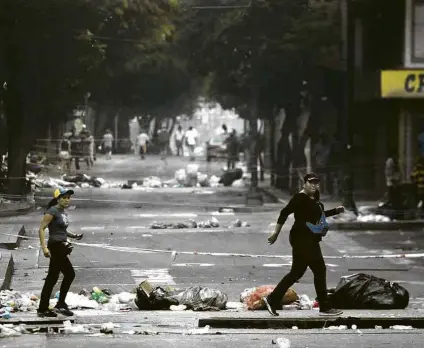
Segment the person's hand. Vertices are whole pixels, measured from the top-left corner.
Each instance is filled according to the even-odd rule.
[[[268,238],[268,243],[271,245],[275,243],[278,237],[278,235],[277,235],[275,233],[271,234]]]
[[[77,240],[81,240],[83,238],[83,234],[75,234],[75,235],[74,239]]]
[[[341,213],[345,212],[345,207],[343,206],[338,206],[336,209],[337,213]]]
[[[50,252],[48,248],[47,247],[43,247],[43,249],[42,247],[43,253],[46,258],[50,258],[51,254],[50,256]]]

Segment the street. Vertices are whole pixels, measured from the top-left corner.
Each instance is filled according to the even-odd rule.
[[[219,212],[213,208],[222,205],[243,205],[245,190],[233,188],[168,189],[154,189],[145,191],[110,189],[77,190],[71,205],[75,205],[75,209],[69,211],[70,231],[84,234],[83,243],[99,246],[76,246],[70,257],[77,275],[70,291],[78,293],[84,288],[90,290],[95,286],[115,292],[131,291],[145,278],[152,284],[184,288],[196,285],[220,289],[228,295],[230,301],[239,302],[239,296],[244,289],[267,284],[276,284],[290,268],[292,259],[272,257],[278,255],[291,255],[288,233],[293,220],[289,218],[277,243],[269,247],[267,237],[272,231],[281,207],[266,201],[269,209],[256,212]],[[105,322],[124,323],[128,331],[137,324],[168,333],[155,336],[133,336],[122,333],[108,338],[71,335],[28,335],[0,340],[4,347],[84,347],[89,341],[91,346],[134,346],[143,341],[144,347],[271,347],[273,338],[283,336],[289,338],[293,347],[423,347],[423,331],[364,330],[361,335],[354,331],[304,330],[219,330],[223,335],[181,336],[185,329],[197,327],[195,320],[200,314],[204,317],[215,313],[167,312],[154,316],[139,311],[103,314],[100,318],[95,312],[77,310],[76,323],[94,323]],[[424,258],[385,258],[351,259],[350,255],[377,255],[412,253],[423,253],[423,230],[414,231],[331,231],[321,243],[327,266],[328,287],[335,287],[341,276],[362,272],[400,283],[410,292],[409,310],[423,309],[424,294],[423,287]],[[43,209],[28,215],[1,219],[0,223],[25,224],[28,238],[14,254],[15,266],[12,289],[40,294],[49,261],[38,251],[38,228]],[[173,178],[175,170],[187,166],[188,159],[169,158],[167,166],[157,157],[149,157],[144,161],[138,160],[135,155],[114,157],[110,162],[101,157],[89,174],[101,176],[106,180],[128,180],[154,175],[167,179]],[[181,222],[189,220],[206,221],[214,216],[221,225],[217,228],[177,229],[151,229],[152,222]],[[307,294],[311,299],[315,298],[312,273],[309,269],[304,277],[293,287],[298,294]],[[199,160],[201,172],[220,175],[220,163],[207,164]],[[89,198],[100,194],[108,205],[92,205]],[[119,205],[131,195],[138,197],[138,205]],[[237,219],[248,223],[247,227],[229,227]],[[98,245],[119,246],[118,250],[105,249]],[[222,253],[219,255],[202,255],[198,253]],[[170,256],[174,250],[176,254],[175,260]],[[261,315],[269,316],[264,310]],[[343,258],[326,258],[347,256]]]

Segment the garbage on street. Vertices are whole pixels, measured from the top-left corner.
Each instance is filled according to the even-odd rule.
[[[396,283],[370,275],[361,273],[351,275],[342,277],[334,290],[332,290],[329,297],[331,302],[336,308],[347,309],[403,309],[407,307],[409,302],[409,292],[403,287]]]

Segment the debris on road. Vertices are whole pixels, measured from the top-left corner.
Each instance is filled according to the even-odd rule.
[[[114,328],[118,328],[121,326],[111,323],[113,322],[102,323],[100,330],[100,333],[111,334],[113,333]]]
[[[249,310],[263,310],[267,308],[264,302],[263,298],[267,296],[274,290],[275,286],[271,285],[264,285],[262,286],[246,289],[241,293],[240,300],[242,302],[246,305]],[[281,302],[282,305],[288,305],[297,301],[298,297],[297,293],[291,287],[285,294]]]
[[[190,287],[184,290],[170,289],[164,289],[160,287],[153,288],[151,284],[146,280],[139,284],[135,301],[135,303],[140,310],[154,310],[167,309],[178,310],[191,309],[195,311],[221,310],[226,308],[227,298],[226,294],[219,290],[206,287]]]
[[[206,221],[196,222],[195,220],[191,219],[185,222],[167,223],[154,221],[150,226],[151,229],[175,229],[198,228],[216,228],[220,226],[218,219],[214,217],[210,218],[212,219]]]
[[[272,340],[272,344],[279,346],[277,347],[280,348],[289,348],[291,347],[291,343],[289,339],[285,338],[277,338]]]
[[[335,289],[332,290],[329,296],[329,299],[335,308],[348,309],[402,309],[406,308],[409,302],[409,292],[397,283],[390,282],[384,279],[362,273],[355,274],[341,277]]]
[[[251,226],[246,222],[243,222],[239,219],[235,220],[228,228],[236,228],[243,227],[247,227]]]
[[[64,321],[64,328],[60,329],[58,330],[66,334],[87,333],[91,332],[90,331],[86,326],[79,324],[73,324],[69,321]]]
[[[210,334],[210,327],[211,326],[207,325],[203,328],[199,328],[191,329],[182,333],[182,335],[203,335]]]
[[[390,329],[399,330],[413,330],[413,327],[412,326],[398,325],[393,325],[395,326],[390,326]]]
[[[310,298],[305,294],[303,294],[299,296],[298,305],[298,309],[303,310],[310,310],[314,308],[314,301],[310,300]]]

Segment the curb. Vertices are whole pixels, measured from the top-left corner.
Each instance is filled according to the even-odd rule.
[[[30,213],[37,210],[38,209],[34,206],[30,206],[30,207],[13,210],[0,210],[0,217],[11,217],[23,215]]]
[[[341,231],[358,231],[377,230],[381,231],[414,230],[424,229],[424,220],[403,220],[405,221],[383,222],[329,222],[329,226],[330,230]],[[271,192],[266,188],[261,188],[262,191],[274,201],[279,203],[283,201],[276,195]]]
[[[22,224],[20,228],[18,226],[20,225],[0,225],[0,231],[4,232],[6,234],[4,235],[0,236],[0,248],[3,249],[7,249],[12,250],[19,247],[21,243],[24,238],[23,237],[26,233],[25,226],[23,225]],[[20,229],[16,234],[16,228]],[[16,235],[17,237],[14,236]]]
[[[10,289],[12,279],[14,271],[14,262],[12,254],[12,252],[6,251],[2,251],[0,254],[0,278],[0,290],[5,290]]]
[[[414,230],[415,231],[424,229],[424,220],[419,220],[417,221],[407,221],[385,222],[343,222],[329,223],[330,230],[341,231],[366,231],[370,230],[381,231],[394,231],[403,230],[403,231]]]
[[[360,329],[375,328],[375,326],[380,326],[384,329],[394,325],[404,325],[422,329],[424,328],[424,317],[400,317],[396,318],[386,317],[327,317],[294,318],[286,317],[262,318],[225,318],[214,317],[210,318],[199,319],[198,323],[198,327],[204,327],[208,325],[213,328],[240,329],[291,329],[294,325],[301,329],[317,329],[332,326],[346,325],[349,329],[354,324]]]
[[[0,319],[0,324],[6,324],[17,325],[24,324],[30,326],[46,326],[55,325],[60,326],[62,327],[65,321],[69,321],[74,324],[75,320],[73,319],[66,318],[62,319],[54,319],[38,318],[38,317],[26,319],[14,319],[13,317],[10,319]],[[33,315],[36,316],[36,314]]]

